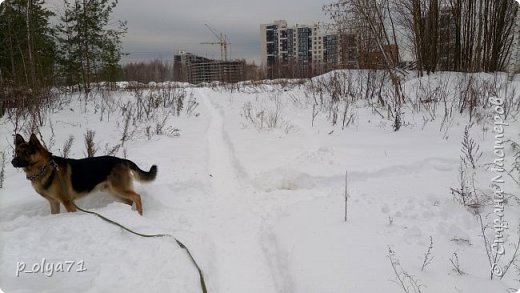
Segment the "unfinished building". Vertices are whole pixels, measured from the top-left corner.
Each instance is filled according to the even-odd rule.
[[[194,84],[198,84],[204,82],[220,81],[223,82],[236,82],[244,80],[245,61],[243,60],[227,61],[215,60],[199,56],[186,52],[181,51],[176,55],[174,57],[174,80],[179,81],[188,82]]]

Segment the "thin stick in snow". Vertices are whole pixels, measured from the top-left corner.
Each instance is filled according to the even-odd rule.
[[[345,190],[344,194],[345,200],[345,208],[344,221],[347,222],[347,216],[348,198],[348,188],[347,190],[348,184],[348,169],[345,174]]]

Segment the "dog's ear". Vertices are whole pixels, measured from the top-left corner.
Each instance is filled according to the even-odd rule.
[[[40,142],[34,133],[30,136],[29,144],[34,147],[42,148],[42,146]]]
[[[25,143],[25,141],[23,137],[19,134],[16,134],[15,139],[15,145],[18,145],[22,143]]]

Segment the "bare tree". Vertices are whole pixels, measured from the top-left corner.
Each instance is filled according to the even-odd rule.
[[[400,82],[400,77],[396,69],[399,59],[396,41],[396,30],[390,7],[389,0],[341,0],[323,7],[324,10],[331,18],[337,30],[342,37],[348,36],[352,36],[357,44],[357,62],[358,68],[371,68],[380,66],[390,77],[391,84],[393,88],[392,111],[394,122],[394,128],[397,132],[402,124],[401,117],[401,104],[405,101]]]
[[[428,73],[438,70],[450,70],[471,72],[480,71],[497,71],[504,70],[511,53],[515,18],[518,12],[518,3],[512,0],[389,0],[394,2],[393,10],[397,17],[397,23],[403,30],[404,39],[410,44],[415,57],[417,72],[421,76],[424,70]]]

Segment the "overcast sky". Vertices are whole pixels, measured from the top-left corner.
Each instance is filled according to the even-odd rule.
[[[323,4],[331,2],[332,0],[227,0],[222,1],[200,0],[120,0],[114,14],[114,18],[128,21],[128,32],[123,41],[124,50],[131,54],[125,59],[130,60],[144,60],[156,58],[171,59],[174,51],[182,50],[213,58],[220,58],[220,45],[201,45],[200,42],[214,42],[217,38],[204,26],[205,22],[217,31],[228,35],[229,40],[232,44],[228,54],[233,58],[242,58],[259,63],[260,55],[259,26],[263,23],[268,23],[278,19],[286,19],[290,25],[295,24],[311,24],[315,22],[328,20],[321,8]]]

